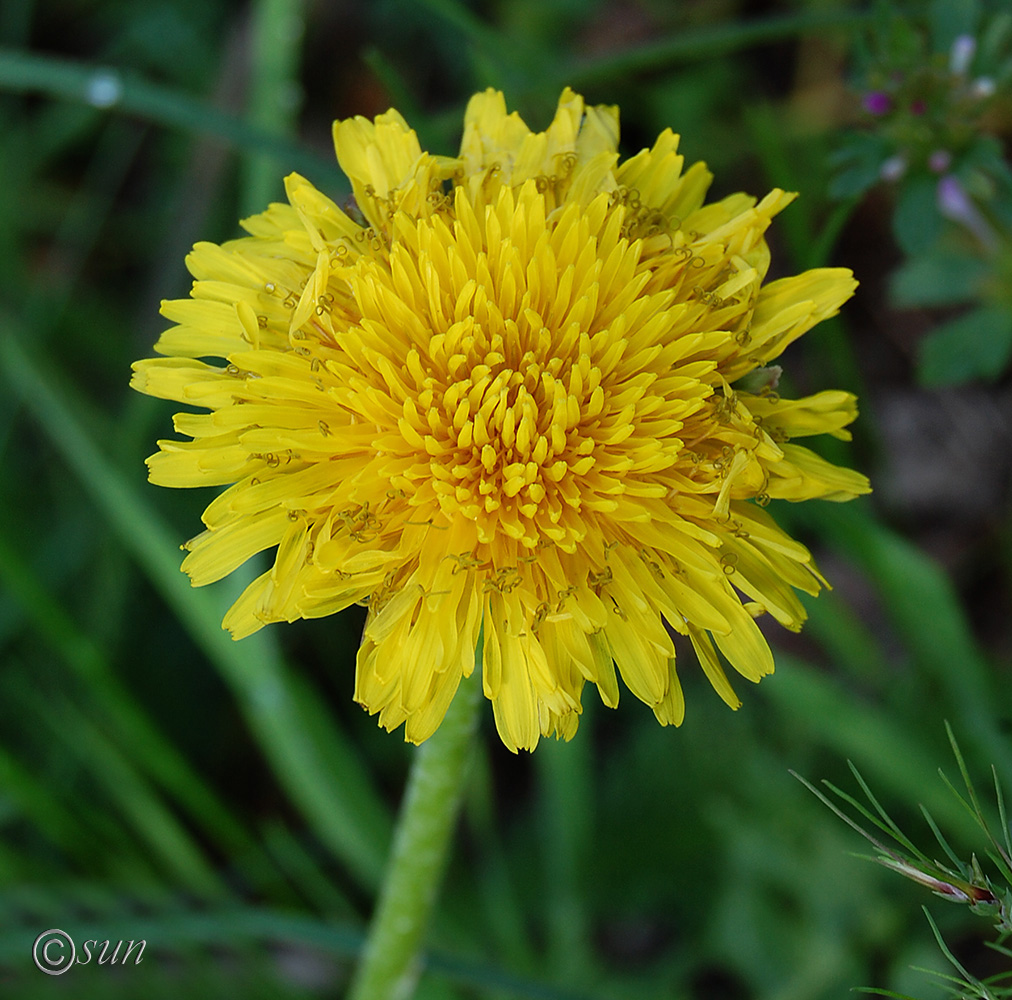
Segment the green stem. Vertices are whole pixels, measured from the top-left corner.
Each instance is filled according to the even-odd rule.
[[[471,677],[462,681],[439,728],[416,752],[395,833],[392,851],[362,957],[348,993],[348,1000],[405,1000],[412,995],[421,969],[420,950],[441,880],[462,797],[482,692],[478,668]],[[480,664],[481,646],[480,640],[475,662]]]

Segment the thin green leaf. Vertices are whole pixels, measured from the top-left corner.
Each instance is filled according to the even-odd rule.
[[[1012,870],[1012,838],[1010,832],[1003,791],[996,769],[993,764],[991,768],[999,814],[999,820],[1001,824],[1003,844],[995,844],[1006,864]],[[1012,884],[1012,876],[1008,879]]]
[[[55,704],[51,697],[47,702],[47,711],[39,714],[54,736],[66,744],[66,752],[71,753],[90,771],[146,846],[144,851],[160,858],[169,879],[202,896],[221,893],[223,888],[221,881],[192,837],[167,808],[130,760],[105,738],[94,724],[67,699]]]
[[[920,1000],[907,994],[900,994],[890,990],[874,987],[857,987],[855,992],[858,992],[894,998],[894,1000]]]
[[[1005,947],[1002,943],[987,941],[985,945],[1007,957],[1012,958],[1012,949]],[[1012,976],[1012,970],[1004,975]],[[1003,938],[1007,936],[1007,931],[1006,933]]]
[[[281,822],[273,822],[264,829],[264,839],[269,853],[303,898],[321,914],[330,919],[352,919],[356,914],[355,908],[347,896],[328,875],[308,847]]]
[[[848,760],[848,766],[866,796],[884,822],[885,827],[899,843],[919,857],[924,857],[891,818],[877,799],[853,763]]]
[[[888,674],[890,667],[889,654],[881,638],[837,592],[829,591],[812,598],[805,594],[802,599],[809,616],[805,626],[807,633],[846,675],[865,683],[875,683]]]
[[[1003,703],[994,686],[995,672],[978,644],[950,577],[923,551],[877,521],[859,503],[845,506],[835,505],[831,512],[812,504],[791,514],[814,528],[846,558],[854,561],[871,576],[885,611],[915,658],[916,663],[935,677],[955,715],[955,722],[981,755],[995,764],[1006,785],[1012,784],[1012,750],[1006,737],[997,724],[993,706]],[[931,803],[934,815],[945,822],[947,809],[940,803]]]
[[[973,981],[974,977],[969,973],[955,957],[946,944],[940,932],[927,907],[922,907],[939,947],[943,954],[953,967],[963,976],[966,981]]]
[[[494,52],[501,48],[502,36],[463,3],[458,0],[415,0],[420,5],[426,7],[430,12],[446,22],[459,32],[471,43]]]
[[[89,843],[87,823],[83,824],[78,816],[55,797],[45,783],[34,776],[14,755],[0,746],[0,784],[5,796],[13,800],[19,814],[23,814],[30,822],[34,829],[68,856],[85,863],[93,848],[94,840]]]
[[[555,886],[545,902],[546,950],[550,967],[561,982],[595,982],[597,961],[592,946],[593,935],[585,888],[589,874],[585,867],[592,856],[593,825],[591,799],[594,782],[591,733],[583,731],[590,721],[588,712],[581,721],[582,740],[547,742],[534,757],[540,804],[542,853],[545,879]]]
[[[945,727],[948,739],[954,755],[974,810],[982,825],[984,825],[983,813],[976,792],[963,756],[949,721],[945,719]]]
[[[439,148],[437,137],[431,123],[431,116],[425,113],[418,101],[418,96],[410,85],[406,83],[398,66],[376,46],[371,46],[362,51],[361,59],[381,83],[390,96],[391,102],[415,128],[423,149],[434,149]],[[453,125],[457,127],[456,117]]]
[[[790,774],[798,780],[838,817],[881,851],[887,855],[894,856],[892,851],[865,830],[813,785],[795,771],[789,770]],[[836,794],[840,796],[861,812],[870,821],[882,827],[857,801],[837,788],[829,782],[824,780],[824,784]]]
[[[925,819],[945,853],[958,870],[962,863],[961,859],[954,852],[930,813],[926,807],[921,804],[920,809]]]
[[[364,884],[375,885],[382,870],[391,826],[388,812],[349,743],[320,705],[306,681],[288,670],[269,637],[257,635],[235,644],[221,629],[219,601],[213,594],[192,589],[179,571],[176,561],[178,549],[171,534],[154,512],[139,500],[120,472],[110,464],[84,430],[72,407],[39,365],[31,360],[18,344],[13,319],[0,317],[0,373],[40,424],[125,546],[227,683],[279,779],[320,837]],[[328,732],[325,745],[319,739],[322,727]]]
[[[163,785],[188,812],[193,820],[231,852],[241,853],[253,850],[256,846],[243,827],[221,803],[219,796],[208,787],[201,776],[166,738],[115,675],[108,661],[89,636],[77,626],[0,533],[0,580],[29,616],[39,636],[60,655],[64,663],[83,684],[97,711],[126,746],[143,747],[145,752],[138,757],[138,765]]]
[[[943,771],[939,769],[939,774],[945,785],[971,818],[974,820],[975,825],[987,832],[987,828],[978,806],[966,800]]]
[[[581,59],[562,64],[548,74],[546,83],[558,86],[569,84],[582,86],[727,54],[754,46],[797,36],[834,30],[853,31],[869,23],[871,16],[863,12],[837,11],[805,11],[751,21],[730,21],[724,24],[680,31],[672,36],[594,59]]]
[[[298,67],[305,27],[305,0],[257,0],[253,6],[250,64],[251,75],[247,119],[250,125],[278,138],[290,139],[294,131],[299,105]],[[285,163],[272,156],[249,152],[243,173],[241,203],[245,215],[258,212],[283,195],[282,176],[289,171]]]
[[[965,993],[968,989],[976,992],[977,984],[973,981],[950,975],[929,967],[911,966],[912,970],[930,976],[938,982],[939,987],[951,995],[957,997],[961,1000],[969,1000]]]
[[[70,100],[139,116],[161,125],[207,135],[253,154],[268,156],[306,174],[319,183],[346,190],[347,183],[333,161],[309,152],[303,147],[177,91],[150,83],[132,72],[0,47],[0,88],[19,93],[38,93],[52,98]]]
[[[859,196],[847,197],[834,207],[827,218],[823,221],[804,261],[804,266],[813,268],[825,266],[829,263],[832,252],[845,228],[862,200]]]

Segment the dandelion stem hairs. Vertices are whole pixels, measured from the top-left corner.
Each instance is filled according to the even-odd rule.
[[[796,401],[778,397],[774,361],[789,344],[840,307],[856,287],[850,270],[826,267],[763,284],[771,260],[764,231],[794,196],[776,189],[760,201],[740,193],[705,204],[711,176],[702,162],[685,168],[676,135],[665,130],[651,148],[619,163],[617,107],[589,106],[567,89],[546,132],[533,133],[494,90],[470,99],[459,157],[431,156],[398,112],[335,123],[336,155],[355,192],[345,211],[295,173],[286,179],[288,200],[242,223],[249,235],[222,245],[198,244],[186,261],[195,281],[190,298],[162,304],[172,326],[155,345],[161,356],[134,365],[134,388],[205,411],[178,413],[174,429],[192,440],[163,440],[149,462],[151,481],[168,487],[228,486],[208,507],[182,566],[196,586],[218,581],[258,552],[276,547],[273,565],[241,594],[223,623],[239,639],[272,622],[326,616],[357,602],[370,608],[357,661],[355,696],[389,730],[404,724],[406,739],[420,743],[436,729],[483,636],[482,684],[506,746],[533,749],[541,735],[574,735],[587,680],[610,707],[619,702],[618,678],[666,724],[682,722],[684,705],[670,630],[688,637],[715,691],[733,708],[739,704],[722,663],[753,682],[774,669],[771,652],[754,619],[766,615],[795,630],[806,616],[795,590],[815,594],[824,583],[806,548],[783,532],[763,508],[771,498],[847,500],[870,489],[864,475],[830,464],[794,439],[825,432],[844,439],[857,407],[851,394],[828,390]]]

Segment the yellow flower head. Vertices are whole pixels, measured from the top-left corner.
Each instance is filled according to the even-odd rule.
[[[869,490],[863,475],[831,465],[793,439],[824,432],[841,438],[856,415],[855,397],[835,390],[789,401],[772,392],[779,369],[766,367],[795,339],[839,308],[856,287],[850,270],[822,268],[762,285],[770,261],[764,230],[793,196],[776,189],[759,202],[741,193],[704,205],[711,176],[701,162],[683,170],[677,136],[666,130],[651,148],[619,164],[617,107],[589,107],[567,88],[547,131],[534,134],[492,89],[470,99],[459,158],[430,156],[397,111],[335,123],[335,150],[355,194],[345,211],[295,173],[286,179],[288,201],[242,223],[250,235],[222,245],[198,244],[186,261],[195,279],[190,299],[165,302],[161,311],[174,324],[155,345],[162,357],[135,364],[134,388],[210,411],[177,414],[174,428],[192,441],[166,440],[149,460],[151,481],[165,486],[230,486],[209,505],[182,566],[196,586],[219,580],[259,551],[276,547],[273,566],[245,589],[223,622],[237,639],[271,622],[325,616],[358,602],[370,608],[357,661],[355,697],[389,730],[404,723],[406,739],[418,743],[434,733],[463,676],[470,675],[483,629],[482,682],[505,745],[533,749],[541,735],[573,736],[587,680],[611,707],[620,697],[617,677],[665,723],[680,724],[685,710],[670,631],[688,635],[709,681],[729,706],[739,705],[717,651],[749,681],[773,671],[773,656],[754,619],[764,614],[795,630],[806,616],[793,588],[815,594],[823,582],[805,548],[781,531],[763,509],[770,498],[846,500]]]

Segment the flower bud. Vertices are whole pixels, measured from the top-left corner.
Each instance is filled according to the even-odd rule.
[[[944,174],[949,168],[952,161],[951,153],[947,150],[943,149],[937,149],[931,153],[928,159],[928,166],[931,171],[938,174]]]
[[[955,39],[950,50],[950,69],[953,74],[959,76],[965,75],[971,64],[976,51],[977,44],[976,40],[972,35],[962,34]]]
[[[994,249],[997,244],[997,239],[992,229],[959,180],[954,175],[948,175],[938,180],[937,197],[938,210],[942,216],[963,226],[977,238],[985,248]]]
[[[971,94],[976,98],[981,99],[985,99],[991,96],[995,93],[996,87],[995,81],[990,77],[980,77],[973,81],[970,87]]]
[[[904,156],[897,154],[885,160],[881,165],[879,172],[881,179],[891,182],[899,180],[906,172],[908,164]]]

